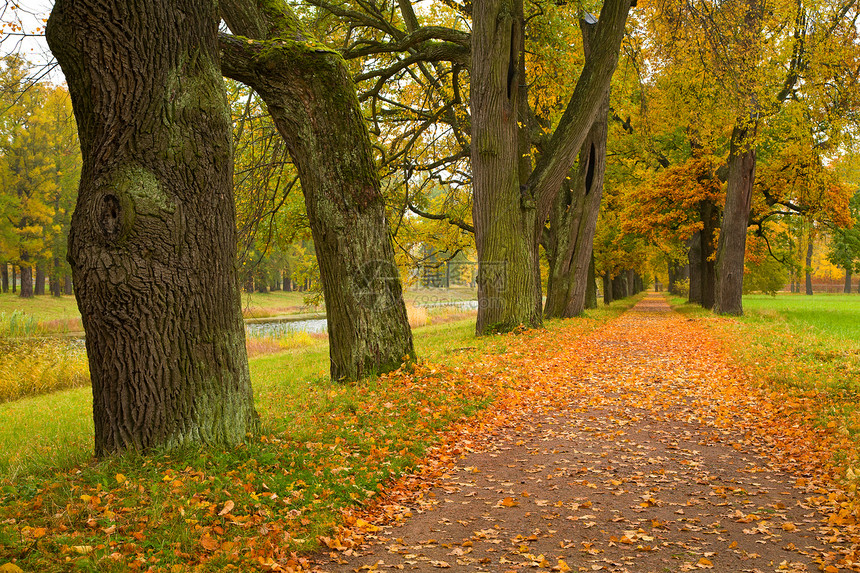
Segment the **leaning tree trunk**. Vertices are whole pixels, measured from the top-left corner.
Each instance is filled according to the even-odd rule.
[[[851,268],[845,268],[845,275],[844,294],[851,294],[852,284],[851,285],[852,278],[852,272]],[[3,290],[6,292],[6,289]]]
[[[585,307],[589,265],[592,257],[593,241],[603,191],[608,123],[609,100],[608,93],[580,150],[576,172],[570,180],[566,180],[561,192],[556,196],[550,216],[550,231],[555,237],[552,250],[547,250],[547,256],[550,263],[546,302],[543,314],[549,318],[573,317],[581,314]],[[592,35],[586,32],[583,37],[587,39]],[[588,57],[588,42],[586,41],[586,57]]]
[[[813,295],[812,274],[813,241],[812,233],[810,233],[807,246],[805,272],[805,295]]]
[[[78,198],[71,225],[69,255],[84,327],[92,381],[96,456],[128,449],[143,450],[198,442],[221,445],[237,444],[257,428],[246,350],[236,271],[236,239],[232,185],[231,124],[220,70],[217,31],[219,19],[214,2],[206,0],[129,0],[114,4],[94,0],[57,0],[47,27],[48,41],[66,76],[79,129],[83,163]]]
[[[328,321],[332,380],[351,380],[398,368],[405,358],[414,357],[413,342],[390,236],[377,167],[373,159],[370,139],[348,67],[340,55],[322,47],[309,37],[285,1],[248,0],[223,0],[221,13],[232,31],[244,37],[222,35],[223,73],[254,88],[261,95],[297,167],[319,264]]]
[[[756,158],[755,138],[756,132],[756,124],[739,124],[735,126],[732,136],[728,166],[726,201],[717,250],[715,312],[722,314],[743,315],[742,301],[745,248],[752,190],[755,176]]]

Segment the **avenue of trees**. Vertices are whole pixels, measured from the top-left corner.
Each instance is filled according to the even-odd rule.
[[[28,84],[29,64],[13,54],[1,62],[0,263],[27,297],[48,279],[55,295],[73,289],[84,321],[93,385],[97,454],[194,442],[232,445],[257,428],[244,341],[239,288],[318,286],[327,309],[332,379],[348,381],[391,370],[415,356],[401,289],[415,264],[477,259],[478,335],[541,326],[544,318],[572,317],[597,304],[597,283],[606,302],[644,289],[652,276],[718,313],[741,314],[743,289],[804,274],[815,241],[827,240],[829,260],[850,275],[859,271],[857,142],[860,62],[857,0],[677,0],[578,2],[507,0],[412,2],[245,0],[124,0],[109,10],[94,0],[56,0],[45,35],[69,85]]]

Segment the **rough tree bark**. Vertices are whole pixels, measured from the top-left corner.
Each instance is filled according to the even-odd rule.
[[[534,327],[542,325],[541,296],[538,268],[539,241],[554,198],[569,171],[602,103],[618,58],[618,53],[631,0],[608,0],[604,3],[594,36],[592,57],[588,59],[561,120],[524,185],[520,167],[518,117],[520,86],[524,81],[519,65],[523,21],[521,0],[477,0],[473,5],[471,84],[473,218],[479,263],[478,284],[479,307],[476,328],[477,334],[511,330],[521,324]]]
[[[98,0],[57,0],[47,26],[47,40],[67,79],[79,130],[83,162],[78,198],[71,225],[68,256],[73,272],[77,302],[83,319],[92,381],[96,456],[128,449],[144,451],[190,443],[229,445],[242,441],[258,424],[252,396],[236,272],[236,239],[232,185],[231,125],[220,70],[217,34],[219,19],[214,2],[207,0],[130,0],[106,3]]]
[[[733,128],[728,165],[726,200],[717,250],[716,281],[714,311],[720,314],[743,315],[742,301],[745,248],[752,191],[755,178],[756,155],[755,140],[757,129],[757,122],[750,120],[746,122],[741,121]]]
[[[222,15],[233,33],[243,36],[221,35],[223,74],[251,86],[261,95],[297,167],[315,246],[325,298],[330,343],[331,375],[334,380],[354,379],[398,368],[405,358],[414,357],[413,343],[385,213],[378,172],[373,159],[371,144],[350,73],[341,56],[312,40],[284,0],[221,0]]]
[[[581,314],[585,307],[589,265],[592,259],[593,241],[603,191],[608,127],[609,97],[608,89],[593,123],[580,149],[578,166],[571,178],[564,181],[561,192],[556,195],[550,213],[549,239],[546,252],[549,263],[549,274],[544,315],[548,318],[572,317]],[[587,60],[590,56],[595,24],[582,22],[584,52]]]

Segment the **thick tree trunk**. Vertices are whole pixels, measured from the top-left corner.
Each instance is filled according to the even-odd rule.
[[[612,279],[612,296],[613,300],[620,300],[627,297],[627,280],[626,271],[622,271],[620,274]]]
[[[222,15],[233,32],[254,40],[222,35],[223,73],[250,86],[261,95],[297,167],[315,245],[325,300],[329,334],[332,380],[352,380],[398,368],[406,357],[414,357],[413,340],[405,309],[399,273],[395,261],[377,168],[373,160],[371,144],[349,69],[340,54],[320,47],[304,30],[285,2],[222,0]]]
[[[805,275],[805,294],[810,296],[813,294],[812,275],[813,240],[811,232],[808,240],[806,256]]]
[[[852,272],[850,268],[845,269],[845,276],[844,293],[849,294],[851,293],[852,286],[851,282],[852,278]]]
[[[592,245],[589,261],[587,276],[585,303],[585,309],[593,309],[597,308],[597,292],[595,266],[595,260]]]
[[[69,239],[69,256],[84,327],[92,382],[96,456],[133,448],[141,451],[198,442],[221,445],[237,444],[257,428],[247,360],[236,270],[236,238],[232,183],[231,125],[220,70],[215,3],[207,0],[132,0],[110,4],[95,0],[57,0],[46,30],[49,43],[67,78],[79,130],[83,161],[79,192]]]
[[[538,326],[542,323],[538,254],[539,243],[552,203],[566,176],[603,100],[616,64],[618,51],[630,5],[629,0],[613,0],[604,3],[594,36],[592,56],[588,60],[563,115],[530,176],[525,180],[521,168],[531,162],[523,161],[519,144],[522,138],[517,126],[522,84],[526,83],[519,65],[523,22],[522,0],[477,0],[473,6],[471,85],[473,219],[479,264],[478,287],[479,307],[476,334],[510,330],[519,325]]]
[[[739,123],[733,129],[728,166],[726,201],[717,251],[715,311],[720,314],[743,315],[742,301],[745,248],[752,190],[755,177],[756,157],[755,140],[757,124]]]
[[[34,295],[33,280],[33,270],[29,261],[31,256],[26,251],[21,254],[20,275],[20,296],[23,298],[32,298]]]
[[[34,294],[40,296],[45,295],[46,289],[46,274],[44,264],[44,262],[38,262],[35,267]]]
[[[64,273],[63,280],[64,278],[64,295],[74,295],[73,288],[73,284],[72,277],[69,273]]]
[[[546,303],[543,314],[548,318],[572,317],[581,314],[586,306],[586,297],[588,269],[592,257],[593,241],[603,191],[608,123],[609,100],[608,93],[580,150],[577,168],[555,199],[550,216],[550,234],[556,240],[550,240],[547,257],[550,264]],[[585,39],[591,35],[586,33]]]
[[[612,281],[610,276],[608,272],[603,275],[602,279],[603,283],[603,298],[604,304],[609,305],[613,301],[612,290]]]
[[[4,294],[9,292],[9,264],[4,261],[0,266],[0,270],[2,270],[2,291]]]

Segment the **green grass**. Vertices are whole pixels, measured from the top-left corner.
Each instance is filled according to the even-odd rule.
[[[837,294],[793,295],[782,294],[774,297],[763,295],[748,295],[743,298],[744,310],[748,320],[766,320],[775,313],[792,325],[806,325],[811,326],[826,335],[853,340],[860,340],[860,296],[855,295]]]
[[[501,372],[508,367],[507,348],[529,343],[531,335],[475,338],[473,318],[414,329],[417,350],[426,360],[397,373],[352,384],[333,384],[328,377],[328,351],[326,341],[251,360],[252,381],[263,427],[259,437],[229,451],[195,448],[153,454],[144,458],[131,454],[95,462],[91,458],[91,400],[88,389],[76,389],[0,405],[0,564],[15,559],[24,571],[121,571],[152,566],[159,570],[221,571],[228,565],[243,570],[260,567],[256,557],[263,553],[289,564],[291,551],[315,548],[321,535],[336,543],[352,543],[337,530],[343,510],[356,511],[374,501],[384,482],[391,486],[403,473],[411,470],[444,429],[490,404],[506,378],[472,377],[469,365],[492,358]],[[569,321],[552,321],[547,328],[572,328],[584,334],[618,315],[633,302],[625,301]]]
[[[669,297],[674,308],[687,316],[700,318],[723,342],[730,355],[742,366],[752,380],[779,394],[803,404],[805,409],[799,416],[810,416],[819,425],[833,430],[845,442],[836,449],[834,462],[843,469],[860,459],[860,325],[860,297],[849,295],[816,294],[811,296],[801,295],[780,295],[773,297],[762,295],[745,296],[743,300],[745,315],[737,318],[718,317],[696,305],[688,305],[680,297]]]

